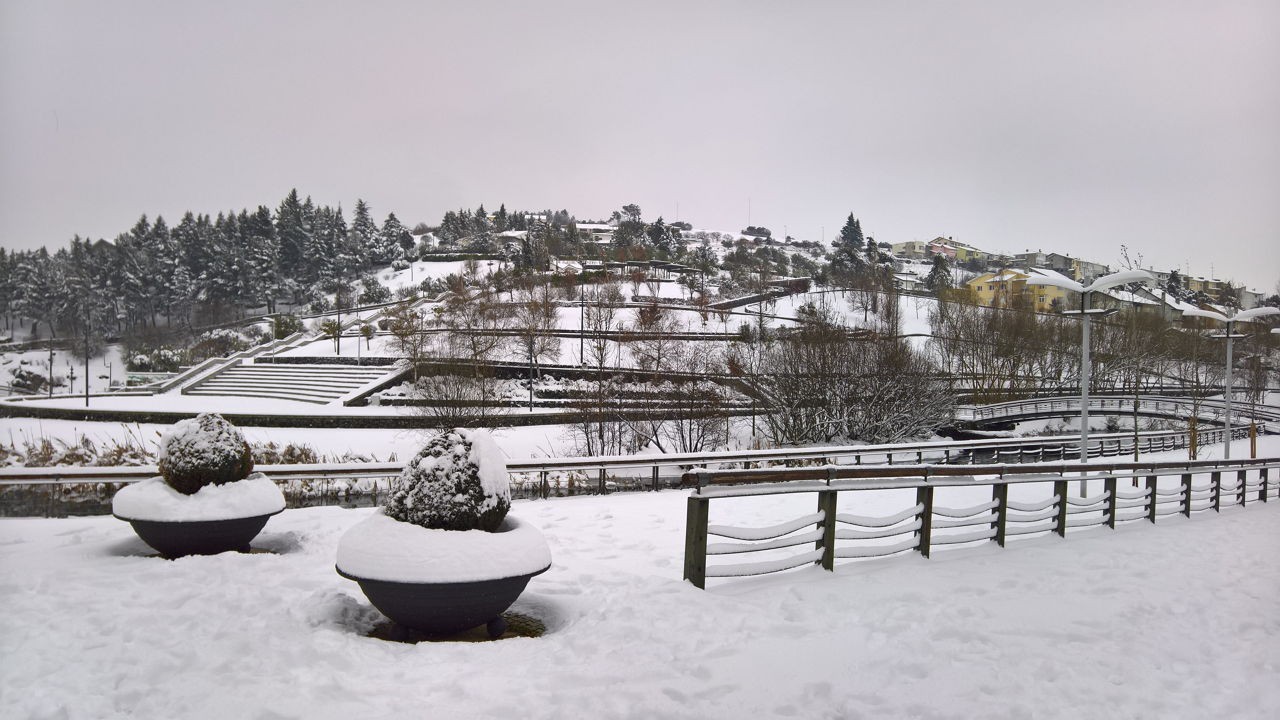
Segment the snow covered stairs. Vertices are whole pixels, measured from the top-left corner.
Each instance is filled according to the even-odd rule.
[[[361,366],[343,365],[242,363],[233,365],[182,390],[183,394],[196,395],[239,396],[280,399],[321,404],[327,404],[344,399],[352,393],[401,371],[394,366]]]

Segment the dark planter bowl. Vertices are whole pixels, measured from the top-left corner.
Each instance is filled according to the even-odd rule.
[[[356,577],[337,569],[338,575],[356,581],[372,604],[381,612],[396,623],[432,635],[444,636],[457,634],[486,623],[492,638],[501,635],[505,626],[499,617],[521,594],[531,578],[548,570],[549,565],[533,573],[497,579],[465,582],[423,583],[394,582]]]
[[[250,543],[264,527],[270,517],[281,511],[243,518],[208,521],[159,521],[119,518],[130,523],[137,534],[145,543],[167,558],[176,558],[191,555],[211,555],[229,551],[248,551]]]

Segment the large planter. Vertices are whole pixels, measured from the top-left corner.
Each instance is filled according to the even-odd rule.
[[[336,568],[340,576],[356,581],[373,606],[397,624],[432,635],[449,636],[485,624],[491,637],[500,636],[505,628],[501,615],[520,596],[530,579],[551,567],[550,551],[540,531],[509,514],[497,532],[433,530],[387,518],[380,510],[351,528],[340,540]]]
[[[270,517],[282,511],[285,505],[284,495],[274,483],[258,472],[242,480],[221,485],[208,485],[191,495],[179,493],[157,477],[120,489],[113,499],[113,516],[129,523],[144,542],[168,559],[192,555],[210,555],[230,551],[247,551],[251,542],[263,528]]]

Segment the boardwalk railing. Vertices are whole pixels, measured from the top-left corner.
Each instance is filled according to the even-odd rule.
[[[1081,398],[1077,397],[1039,398],[970,407],[957,407],[955,415],[957,421],[967,422],[1007,421],[1056,416],[1079,412]],[[1184,419],[1194,414],[1205,420],[1215,420],[1221,417],[1226,407],[1222,400],[1199,399],[1142,395],[1138,397],[1138,413],[1142,415]],[[1133,412],[1134,396],[1095,396],[1089,398],[1090,411],[1125,414]],[[1239,419],[1254,417],[1265,420],[1280,420],[1280,407],[1237,402],[1233,403],[1233,412]]]
[[[703,589],[708,578],[760,575],[814,564],[833,571],[836,558],[869,558],[917,550],[926,559],[937,547],[993,541],[1003,548],[1011,537],[1054,532],[1065,539],[1068,530],[1140,520],[1155,522],[1161,516],[1220,510],[1223,497],[1244,506],[1251,497],[1263,502],[1280,495],[1268,474],[1280,466],[1280,458],[1182,462],[1025,465],[854,467],[689,472],[683,480],[696,488],[687,501],[684,579]],[[767,527],[738,527],[708,524],[712,499],[798,493],[817,494],[816,512]],[[915,503],[892,515],[869,517],[840,512],[840,494],[876,490],[915,490]],[[934,503],[950,488],[989,488],[989,500],[961,508]],[[1088,498],[1069,496],[1068,483],[1082,480],[1103,481],[1104,493]],[[708,565],[709,557],[736,556],[763,552],[768,559]],[[1011,486],[1031,490],[1052,486],[1047,496],[1025,491],[1021,501],[1009,498]],[[714,536],[731,542],[708,542]]]
[[[638,455],[513,459],[506,462],[511,475],[598,471],[601,492],[607,491],[608,473],[650,476],[657,487],[660,470],[677,470],[676,475],[690,468],[724,464],[785,465],[812,463],[857,465],[935,460],[945,463],[973,463],[985,456],[1003,462],[1033,462],[1078,458],[1078,435],[886,444]],[[141,481],[159,474],[155,465],[96,467],[98,466],[0,467],[0,485],[26,484],[129,483]],[[276,479],[336,480],[395,476],[404,468],[404,462],[374,462],[260,465],[254,469]],[[1125,456],[1134,453],[1134,433],[1092,434],[1089,457]],[[1188,447],[1189,433],[1185,431],[1144,431],[1137,435],[1140,453],[1168,451]],[[1223,441],[1225,429],[1213,428],[1198,431],[1199,443],[1203,446]],[[1248,427],[1235,427],[1232,434],[1235,439],[1248,437]]]

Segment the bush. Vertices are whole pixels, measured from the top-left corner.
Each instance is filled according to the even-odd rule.
[[[192,419],[180,421],[162,438],[160,452],[157,464],[161,475],[169,485],[179,492],[189,495],[210,484],[219,485],[240,480],[248,476],[254,466],[251,451],[241,432],[216,413],[203,413]]]
[[[392,261],[391,266],[395,271],[402,271],[410,268],[410,261],[403,259],[397,259]]]
[[[187,359],[185,350],[162,346],[154,348],[141,348],[126,357],[126,370],[134,372],[177,372]]]
[[[510,508],[510,488],[503,455],[487,431],[455,429],[436,436],[407,464],[384,507],[385,514],[394,519],[432,529],[496,531]]]
[[[216,329],[203,333],[189,350],[190,360],[197,363],[212,357],[224,357],[250,348],[254,345],[247,336],[235,330],[227,329]]]
[[[302,332],[304,329],[303,321],[295,315],[291,314],[283,314],[276,316],[274,326],[274,333],[275,339],[282,339],[298,332]]]
[[[369,275],[362,280],[363,289],[356,300],[362,305],[367,305],[384,303],[389,301],[392,297],[391,292],[387,287],[379,282],[373,275]]]

